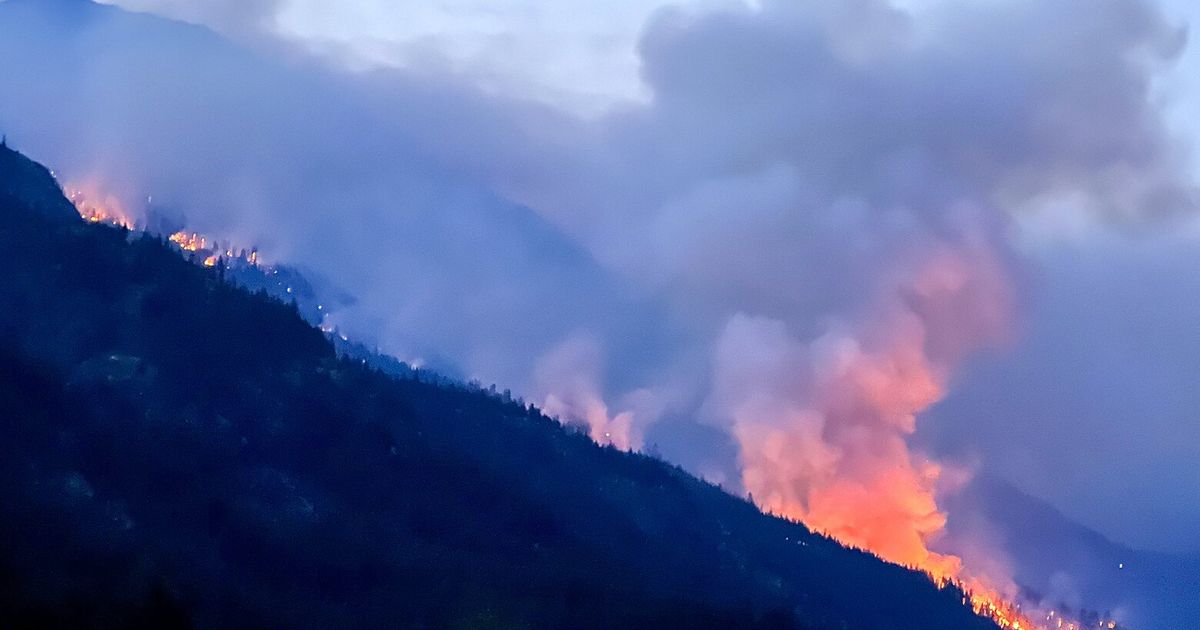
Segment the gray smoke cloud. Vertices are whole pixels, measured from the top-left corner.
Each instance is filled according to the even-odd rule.
[[[100,180],[136,204],[146,196],[188,216],[189,228],[257,244],[267,258],[302,263],[330,276],[360,299],[360,307],[338,324],[409,359],[454,361],[463,373],[520,385],[537,356],[574,332],[591,315],[602,311],[615,328],[641,308],[615,290],[586,252],[526,208],[508,202],[463,171],[462,160],[495,158],[503,146],[513,160],[527,137],[520,127],[536,120],[554,121],[554,113],[538,118],[465,87],[393,73],[353,78],[304,59],[267,57],[223,40],[204,30],[81,2],[9,2],[3,6],[9,25],[3,42],[8,80],[2,90],[4,125],[14,140],[57,167],[66,179]],[[460,164],[447,161],[446,152],[458,156]]]
[[[106,4],[116,4],[131,11],[152,13],[174,19],[211,27],[222,32],[243,35],[250,35],[270,28],[282,4],[279,0],[123,0],[117,2],[101,0]]]
[[[949,3],[905,10],[881,0],[704,4],[660,10],[644,27],[638,51],[648,100],[585,121],[550,106],[481,90],[469,78],[408,68],[353,73],[241,26],[269,21],[273,4],[154,3],[153,9],[241,34],[236,45],[201,29],[82,2],[13,0],[0,4],[0,125],[16,144],[70,176],[94,178],[134,201],[146,195],[186,213],[192,228],[255,243],[272,259],[303,262],[360,298],[337,323],[404,359],[435,361],[513,389],[587,424],[593,436],[631,446],[661,444],[666,454],[741,491],[749,453],[770,453],[770,440],[747,449],[744,435],[785,435],[810,449],[775,481],[801,504],[810,498],[809,479],[829,475],[871,485],[881,467],[899,462],[914,472],[913,492],[928,499],[943,490],[922,462],[943,452],[972,456],[1033,490],[1048,481],[1012,464],[1025,458],[1048,470],[1069,435],[1152,431],[1200,444],[1196,423],[1130,428],[1144,398],[1121,399],[1120,414],[1083,413],[1066,403],[1056,414],[1030,415],[1049,406],[1045,385],[1013,386],[1016,372],[1051,381],[1113,348],[1158,336],[1159,308],[1114,335],[1070,329],[1071,314],[1095,308],[1070,296],[1081,284],[1107,282],[1110,268],[1060,264],[1051,244],[1024,239],[1027,226],[1064,214],[1113,233],[1147,233],[1183,224],[1197,203],[1185,148],[1169,133],[1153,91],[1155,79],[1182,50],[1187,38],[1147,0],[1100,0],[1084,10],[1068,0]],[[1187,487],[1139,473],[1148,449],[1121,471],[1176,524],[1200,517],[1200,506],[1177,506]],[[873,379],[914,375],[927,375],[928,394],[891,406],[871,397]],[[1087,524],[1161,543],[1147,522],[1071,510]],[[1190,396],[1167,384],[1153,389],[1157,407],[1182,420]],[[866,457],[856,431],[886,425],[887,458]],[[1196,290],[1200,283],[1184,277],[1130,297],[1148,305],[1162,292]],[[924,502],[910,520],[923,549],[938,520]],[[1113,383],[1098,376],[1077,382],[1068,399],[1081,402]],[[828,383],[863,382],[860,398],[830,400]],[[1148,364],[1121,381],[1135,389],[1158,367]],[[1007,438],[1035,416],[1041,435]],[[1078,470],[1104,487],[1114,481],[1085,465]],[[1191,363],[1173,354],[1172,374],[1188,373]],[[739,409],[755,409],[753,422],[738,421]]]

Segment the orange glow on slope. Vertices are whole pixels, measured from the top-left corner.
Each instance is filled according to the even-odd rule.
[[[939,586],[957,585],[967,593],[962,603],[1007,629],[1083,627],[1052,612],[1026,611],[1011,602],[1017,591],[1006,580],[975,574],[958,557],[936,552],[930,546],[945,529],[947,517],[938,504],[938,494],[961,474],[911,449],[907,439],[916,429],[917,416],[945,396],[950,375],[968,354],[1004,342],[1010,328],[1011,294],[1003,268],[986,243],[968,240],[963,246],[936,248],[909,267],[895,268],[863,320],[837,328],[807,345],[792,337],[781,321],[741,316],[730,322],[717,355],[720,398],[734,418],[733,435],[739,444],[743,484],[763,510],[803,522],[812,529],[891,562],[925,572]]]
[[[222,258],[228,261],[239,261],[251,266],[259,266],[259,255],[257,249],[253,248],[248,251],[243,248],[235,248],[232,244],[220,245],[216,240],[195,232],[179,231],[169,235],[168,240],[178,246],[182,251],[196,253],[201,264],[206,267],[215,267]]]
[[[79,184],[65,186],[67,196],[76,208],[82,218],[91,223],[102,223],[110,225],[123,227],[131,230],[135,228],[135,224],[118,200],[111,196],[106,196],[96,193],[88,186]]]
[[[193,252],[199,251],[207,248],[207,238],[194,232],[180,231],[170,235],[169,240],[177,245],[182,249],[186,251]]]
[[[633,410],[613,411],[601,396],[601,366],[603,362],[603,349],[596,339],[576,334],[557,346],[539,360],[534,371],[535,389],[545,393],[541,408],[547,415],[569,422],[577,422],[586,426],[589,435],[595,442],[628,451],[641,447],[641,435],[635,430]]]
[[[945,249],[928,258],[911,277],[896,279],[879,311],[886,314],[855,334],[826,335],[808,351],[808,382],[804,396],[765,407],[759,397],[736,412],[733,434],[740,445],[743,483],[763,510],[801,521],[810,528],[893,563],[925,572],[940,587],[957,586],[966,593],[963,604],[1007,630],[1080,630],[1094,626],[1066,619],[1054,610],[1025,612],[987,578],[972,575],[957,556],[936,553],[928,546],[945,528],[946,516],[938,507],[937,494],[946,467],[910,450],[906,437],[916,430],[916,416],[944,397],[949,373],[965,354],[1001,340],[1008,326],[1009,294],[1003,274],[988,251]],[[633,431],[633,412],[612,413],[590,383],[595,378],[583,368],[584,377],[568,385],[563,396],[548,395],[543,407],[547,414],[586,421],[592,440],[626,450],[637,449],[641,439]],[[258,251],[216,246],[215,240],[195,232],[177,231],[167,238],[183,251],[199,253],[204,267],[215,267],[223,256],[258,266]],[[136,228],[118,201],[68,186],[68,196],[86,222]],[[1114,620],[1101,620],[1097,628],[1118,628]]]
[[[568,399],[552,394],[547,397],[542,406],[544,412],[552,417],[575,418],[586,422],[589,436],[600,445],[611,445],[621,450],[630,451],[641,445],[633,430],[633,412],[625,411],[611,415],[608,407],[598,395],[590,392],[576,393],[573,398]]]
[[[871,310],[872,317],[852,328],[837,329],[807,345],[790,338],[781,326],[746,320],[733,333],[736,339],[764,338],[756,343],[793,348],[766,369],[800,373],[769,391],[752,382],[738,384],[735,393],[733,433],[740,445],[744,485],[764,508],[801,521],[852,546],[868,550],[891,562],[920,568],[939,578],[959,576],[961,560],[931,551],[928,544],[945,528],[946,516],[938,507],[936,494],[943,479],[944,466],[910,450],[907,439],[916,429],[916,416],[944,396],[949,372],[967,353],[1002,340],[1008,327],[1009,292],[999,267],[987,249],[959,251],[947,248],[921,261],[910,274],[892,278]],[[729,352],[748,354],[735,346]]]
[[[83,219],[88,222],[123,227],[130,230],[138,229],[136,223],[122,205],[114,196],[95,193],[96,186],[77,184],[64,186],[65,193]],[[200,263],[206,267],[215,267],[220,259],[240,260],[252,266],[259,266],[259,255],[257,249],[236,249],[231,245],[219,247],[215,240],[195,232],[179,231],[169,235],[168,240],[184,251],[197,253],[202,256]]]
[[[769,347],[776,353],[766,364],[767,371],[798,370],[804,375],[773,389],[745,381],[734,384],[734,436],[740,444],[744,484],[763,509],[795,519],[850,546],[869,551],[884,560],[925,572],[940,587],[955,585],[966,591],[963,603],[1007,630],[1084,628],[1054,611],[1025,610],[1012,602],[1017,592],[1007,580],[976,574],[956,556],[937,553],[929,547],[945,528],[947,515],[938,508],[937,494],[946,484],[946,466],[911,450],[906,439],[915,431],[917,416],[945,396],[950,373],[968,354],[1006,339],[1012,300],[1003,270],[988,248],[977,245],[960,249],[945,248],[925,258],[908,275],[893,278],[873,312],[879,314],[851,330],[828,334],[807,347],[794,341],[780,327],[744,319],[735,327],[733,339],[756,339],[766,345],[750,346],[751,354]],[[1101,620],[1097,628],[1116,627],[1115,621]]]

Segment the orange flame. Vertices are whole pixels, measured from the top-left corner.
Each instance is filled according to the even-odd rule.
[[[848,545],[871,552],[881,559],[925,572],[939,586],[959,585],[966,593],[963,604],[1007,629],[1050,628],[1034,619],[1041,614],[1023,612],[988,577],[972,574],[960,558],[930,549],[945,527],[947,519],[936,498],[946,484],[944,465],[912,451],[907,437],[915,431],[917,416],[945,396],[950,373],[969,354],[1007,338],[1012,297],[1003,268],[985,241],[968,239],[959,245],[936,247],[910,267],[901,266],[879,294],[872,316],[851,329],[836,329],[810,344],[799,343],[780,321],[739,316],[730,321],[718,349],[718,397],[733,418],[733,434],[739,444],[743,484],[763,510],[793,518]],[[1062,619],[1051,612],[1045,619]]]
[[[969,240],[961,247],[942,247],[885,285],[874,316],[852,331],[835,331],[808,345],[796,342],[781,322],[743,317],[733,319],[722,340],[718,360],[721,396],[734,418],[733,434],[740,444],[743,484],[762,508],[797,520],[848,545],[871,552],[881,559],[925,572],[939,587],[957,586],[966,593],[963,604],[1005,629],[1084,628],[1054,611],[1026,611],[1012,601],[1016,588],[1001,589],[994,578],[974,573],[956,556],[937,553],[930,547],[946,526],[946,516],[936,503],[946,467],[911,450],[906,437],[915,431],[917,416],[945,396],[950,372],[971,352],[1004,341],[1010,328],[1011,293],[1000,263],[985,243]],[[1102,620],[1098,627],[1116,628],[1114,620]]]
[[[123,227],[131,230],[135,228],[135,224],[120,202],[113,196],[95,193],[90,186],[86,186],[82,184],[73,184],[65,187],[67,197],[71,201],[82,218],[90,223],[101,223],[109,225]]]
[[[925,572],[940,587],[959,586],[966,594],[962,603],[1006,630],[1082,630],[1085,626],[1052,610],[1026,614],[987,579],[965,572],[960,558],[931,551],[930,544],[944,529],[947,517],[937,506],[937,492],[945,467],[910,451],[906,437],[916,429],[916,416],[944,397],[949,372],[964,355],[1004,336],[1010,304],[1004,275],[986,248],[945,249],[927,258],[910,278],[901,278],[885,291],[884,316],[856,335],[826,335],[806,351],[787,351],[795,342],[768,320],[765,340],[779,355],[766,362],[769,373],[805,372],[804,396],[788,396],[750,384],[748,394],[733,402],[734,436],[740,444],[743,483],[763,509],[797,520],[846,544],[872,553],[883,560]],[[593,440],[629,451],[640,445],[628,410],[613,415],[594,389],[593,348],[575,339],[555,353],[552,373],[578,373],[561,396],[549,394],[543,406],[549,414],[585,420]],[[85,221],[134,228],[134,223],[117,200],[70,187],[68,195]],[[196,232],[179,231],[168,236],[182,251],[206,253],[202,265],[215,267],[222,253],[258,266],[258,250],[236,254],[231,246],[213,253],[210,239]],[[725,337],[756,336],[765,320],[735,317]],[[1101,620],[1098,628],[1117,628],[1115,620]]]
[[[205,237],[193,232],[179,231],[169,236],[169,240],[177,245],[185,251],[194,252],[207,248],[207,240]]]
[[[137,229],[136,224],[117,197],[96,192],[99,188],[91,184],[76,183],[64,186],[67,197],[72,202],[80,216],[89,223],[104,224],[123,227],[130,230]],[[169,235],[168,239],[182,250],[189,252],[197,252],[202,255],[201,264],[206,267],[215,267],[221,257],[232,260],[241,260],[252,266],[258,266],[260,261],[257,249],[235,251],[231,244],[222,249],[217,246],[215,240],[195,232],[179,231]]]

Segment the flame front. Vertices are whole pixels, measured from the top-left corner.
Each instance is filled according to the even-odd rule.
[[[948,521],[937,502],[938,493],[961,475],[948,475],[946,466],[913,450],[908,443],[919,415],[945,396],[950,373],[971,353],[1005,341],[1010,328],[1011,292],[998,256],[984,240],[965,238],[962,242],[931,247],[908,265],[899,265],[878,292],[865,318],[838,326],[809,344],[793,338],[784,322],[742,315],[730,321],[718,346],[716,401],[733,419],[732,432],[739,445],[743,484],[761,509],[799,521],[846,544],[870,552],[887,561],[925,572],[939,587],[958,586],[966,593],[963,603],[1005,629],[1082,628],[1054,612],[1027,612],[1012,602],[1018,593],[1003,580],[974,573],[956,556],[936,552],[931,548]]]
[[[947,517],[938,507],[937,497],[946,466],[911,450],[906,438],[915,431],[917,416],[944,397],[950,372],[965,355],[1004,338],[1008,325],[1010,295],[1005,276],[989,248],[976,242],[964,247],[942,247],[883,287],[875,315],[855,328],[834,330],[808,345],[797,342],[778,321],[742,316],[733,318],[718,345],[717,401],[735,418],[732,432],[740,447],[743,484],[762,509],[797,520],[848,545],[874,554],[881,559],[926,573],[938,587],[959,587],[965,594],[962,604],[1007,630],[1071,630],[1119,628],[1113,619],[1085,625],[1053,610],[1023,611],[1011,589],[999,589],[992,578],[972,574],[957,556],[936,553],[929,546],[945,528]],[[570,374],[569,383],[553,383],[563,395],[547,394],[546,412],[586,421],[593,440],[628,450],[638,446],[630,411],[610,415],[608,407],[594,390],[596,351],[587,341],[570,340],[550,357],[548,374]],[[214,268],[223,257],[259,266],[258,251],[218,246],[215,240],[195,232],[177,231],[167,238],[182,251],[197,254],[201,265]],[[68,195],[85,221],[135,229],[135,223],[117,200],[70,186]]]
[[[99,188],[89,183],[74,183],[63,186],[67,196],[83,219],[89,223],[104,224],[132,230],[140,229],[127,210],[117,197],[96,192]],[[200,254],[199,262],[206,267],[215,267],[222,258],[229,260],[239,260],[251,266],[259,266],[259,253],[254,247],[249,250],[236,248],[232,245],[218,246],[216,240],[196,232],[178,231],[169,235],[168,239],[183,251]]]
[[[987,248],[944,248],[914,264],[910,274],[899,274],[882,289],[867,318],[853,326],[839,326],[807,345],[792,337],[783,322],[742,316],[731,321],[720,344],[718,362],[721,397],[734,421],[733,432],[741,448],[743,483],[763,508],[797,519],[848,544],[871,551],[888,561],[924,569],[937,577],[957,576],[962,565],[959,559],[930,551],[929,544],[943,529],[947,519],[937,506],[936,493],[943,480],[944,466],[911,450],[906,439],[915,431],[917,416],[944,396],[949,372],[967,353],[1002,340],[1008,327],[1009,292],[999,266]]]
[[[82,218],[90,223],[101,223],[125,228],[130,230],[135,229],[135,223],[124,209],[123,205],[113,196],[94,193],[94,187],[82,184],[73,184],[65,187],[67,197],[74,205]]]
[[[177,245],[183,250],[191,252],[195,252],[207,249],[207,238],[194,232],[179,231],[170,235],[169,240]]]

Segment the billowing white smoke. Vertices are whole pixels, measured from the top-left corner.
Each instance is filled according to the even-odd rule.
[[[0,37],[0,124],[40,159],[183,204],[203,230],[261,244],[278,259],[308,263],[362,298],[344,325],[400,356],[444,357],[467,374],[523,392],[565,420],[583,422],[597,441],[637,449],[660,417],[700,417],[738,440],[743,483],[765,507],[789,513],[892,559],[953,573],[954,560],[929,551],[945,519],[936,500],[945,465],[911,450],[907,441],[921,412],[942,397],[965,357],[1002,339],[1015,306],[1008,232],[1011,217],[1069,205],[1088,215],[1131,221],[1190,208],[1196,194],[1150,93],[1151,81],[1184,41],[1147,0],[1096,0],[1084,11],[1073,0],[943,3],[907,12],[884,0],[732,3],[664,10],[645,27],[639,51],[650,101],[588,122],[539,105],[495,97],[457,79],[401,71],[350,75],[297,58],[282,61],[225,45],[208,34],[92,11],[88,19],[54,19],[61,4],[11,0],[0,5],[0,18],[17,25]]]
[[[716,350],[716,383],[713,403],[721,414],[732,419],[732,432],[740,444],[744,486],[765,509],[802,520],[811,526],[897,563],[924,568],[937,576],[958,576],[960,559],[931,552],[930,544],[945,527],[946,517],[938,508],[937,495],[942,485],[942,464],[910,449],[906,439],[916,429],[917,415],[944,396],[953,369],[966,354],[1005,338],[1013,301],[1006,276],[986,240],[926,245],[889,271],[880,286],[866,287],[868,305],[856,319],[833,321],[826,332],[811,341],[798,340],[782,321],[737,314],[727,325]]]
[[[542,392],[542,408],[546,413],[567,423],[582,422],[593,439],[601,444],[611,444],[624,450],[641,448],[641,436],[634,434],[634,413],[628,410],[611,413],[602,396],[601,368],[603,361],[603,349],[594,338],[573,335],[540,359],[535,369],[534,380],[536,391]]]
[[[605,381],[606,351],[599,338],[577,330],[537,360],[534,370],[532,392],[544,412],[568,424],[581,425],[596,442],[625,450],[640,450],[644,446],[646,426],[661,417],[670,404],[674,388],[669,385],[636,388],[606,399],[605,392],[610,390]],[[612,407],[605,400],[615,401]]]

